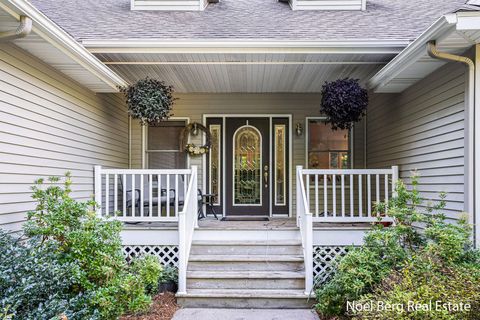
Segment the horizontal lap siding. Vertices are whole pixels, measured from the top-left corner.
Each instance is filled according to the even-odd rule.
[[[72,194],[76,199],[83,200],[91,199],[93,192],[93,166],[98,164],[113,167],[128,167],[128,125],[125,106],[121,96],[112,94],[96,94],[88,90],[51,68],[17,47],[9,45],[2,45],[0,53],[0,227],[12,230],[18,229],[25,220],[25,212],[34,208],[30,188],[34,180],[40,177],[61,176],[71,170],[73,178]]]
[[[465,178],[464,174],[465,152],[465,119],[464,105],[465,95],[465,74],[462,66],[455,64],[448,64],[404,92],[400,94],[372,94],[368,112],[367,129],[367,163],[369,168],[385,167],[393,165],[400,165],[400,177],[410,183],[411,171],[417,170],[420,175],[420,190],[424,199],[439,201],[439,192],[447,192],[446,214],[453,219],[457,219],[459,215],[464,209],[464,198]]]

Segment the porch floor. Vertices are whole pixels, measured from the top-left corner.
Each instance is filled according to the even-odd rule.
[[[294,230],[298,229],[295,218],[272,218],[268,221],[223,221],[217,220],[212,217],[208,217],[199,221],[199,228],[206,230],[212,229],[213,230],[273,230],[277,229],[286,230]],[[369,223],[350,223],[344,222],[340,223],[336,222],[313,222],[313,229],[367,229],[372,225]],[[177,229],[178,223],[176,222],[138,222],[136,223],[125,223],[125,229]]]

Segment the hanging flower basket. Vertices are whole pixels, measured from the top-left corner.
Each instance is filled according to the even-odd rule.
[[[204,125],[195,122],[187,125],[183,130],[181,137],[181,146],[184,146],[184,150],[191,156],[200,156],[204,154],[208,153],[211,145],[211,137],[210,133]],[[206,138],[205,140],[206,142],[203,146],[198,146],[193,143],[187,143],[189,135],[198,135],[199,131],[204,133]]]
[[[330,123],[333,130],[342,129],[350,129],[354,123],[360,121],[365,114],[368,104],[368,94],[367,90],[361,87],[357,79],[346,78],[330,82],[326,82],[322,89],[322,96],[320,112],[328,117],[326,123]]]
[[[173,96],[173,87],[167,85],[162,81],[152,79],[148,77],[126,87],[120,87],[120,91],[125,95],[129,115],[135,119],[139,119],[142,125],[149,124],[155,124],[163,120],[167,120],[172,115],[171,112],[174,101],[176,100]]]

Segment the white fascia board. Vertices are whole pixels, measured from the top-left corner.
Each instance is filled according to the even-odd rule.
[[[7,0],[4,2],[0,2],[0,8],[4,10],[18,20],[21,15],[26,15],[34,22],[33,27],[33,31],[69,57],[104,82],[113,89],[112,91],[118,92],[118,86],[124,86],[128,83],[105,65],[71,36],[45,16],[45,15],[28,2],[24,0]]]
[[[213,53],[327,53],[347,53],[356,54],[360,53],[369,54],[397,54],[403,50],[410,42],[406,40],[376,40],[370,39],[350,41],[296,41],[292,40],[286,41],[262,40],[249,39],[237,40],[175,40],[153,39],[148,40],[132,39],[124,40],[85,40],[81,43],[91,52],[96,53]]]
[[[458,12],[457,15],[457,26],[456,26],[458,31],[463,31],[480,30],[480,12]]]
[[[373,90],[377,90],[386,85],[404,70],[418,61],[420,57],[424,56],[426,52],[426,46],[429,41],[437,40],[446,34],[454,31],[457,23],[457,14],[447,14],[439,19],[398,55],[383,68],[366,83],[368,87]]]

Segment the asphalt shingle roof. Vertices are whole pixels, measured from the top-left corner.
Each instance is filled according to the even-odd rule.
[[[210,4],[204,11],[194,12],[130,11],[130,0],[30,0],[35,6],[61,27],[78,40],[93,39],[197,39],[218,39],[299,40],[358,40],[362,39],[389,40],[413,40],[431,24],[442,15],[465,7],[466,0],[368,0],[367,11],[292,11],[288,4],[277,2],[277,0],[222,0],[217,4]]]

